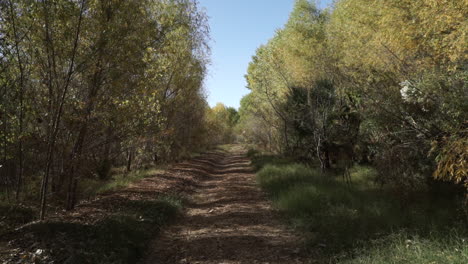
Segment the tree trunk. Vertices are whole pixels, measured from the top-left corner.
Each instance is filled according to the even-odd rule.
[[[329,152],[327,145],[323,143],[323,141],[319,138],[317,143],[316,154],[319,160],[321,165],[321,169],[322,173],[331,168]]]
[[[87,133],[89,124],[89,120],[92,112],[94,108],[94,101],[96,94],[97,89],[94,87],[92,87],[89,95],[84,118],[75,143],[70,156],[70,166],[66,174],[69,178],[68,184],[66,209],[69,210],[75,209],[74,208],[76,200],[76,192],[77,180],[75,176],[77,170],[81,165],[81,160],[83,147]]]
[[[285,148],[286,146],[285,152],[289,152],[291,150],[289,144],[288,129],[286,120],[284,120],[284,132]]]
[[[76,193],[78,182],[78,180],[74,177],[69,177],[69,179],[67,191],[66,210],[69,211],[69,210],[73,210],[76,204]],[[71,175],[75,175],[74,171],[71,171]],[[71,169],[74,170],[74,168]]]
[[[2,175],[4,179],[5,185],[5,189],[6,193],[7,201],[10,202],[10,196],[9,181],[8,179],[9,177],[6,166],[7,160],[7,152],[8,140],[7,136],[8,126],[8,122],[6,112],[6,108],[4,104],[5,109],[4,107],[3,111],[5,114],[4,118],[1,119],[5,120],[3,122],[3,127],[4,131],[3,136],[3,157],[2,166],[0,169],[0,175]],[[7,85],[6,87],[5,85],[4,94],[6,94]]]
[[[50,174],[50,170],[53,162],[53,157],[56,141],[58,136],[62,113],[66,97],[73,73],[81,29],[81,24],[84,11],[84,4],[85,0],[81,0],[81,7],[73,45],[73,51],[64,86],[58,102],[58,108],[53,111],[52,119],[52,123],[50,127],[50,134],[48,138],[47,158],[45,172],[42,181],[41,188],[41,192],[40,220],[44,220],[46,212],[47,191]],[[48,3],[44,2],[45,37],[48,54],[52,45],[51,34],[50,30],[49,17]],[[53,91],[52,75],[50,74],[48,82],[49,90]],[[49,71],[53,67],[52,63],[48,62]],[[54,58],[49,53],[48,56]]]
[[[18,65],[18,69],[20,74],[19,87],[19,116],[18,123],[19,121],[18,142],[18,155],[19,165],[16,186],[16,192],[15,196],[17,202],[19,198],[23,181],[23,175],[24,169],[23,162],[24,164],[23,140],[22,138],[23,134],[24,112],[24,80],[25,78],[23,65],[19,48],[19,40],[17,32],[16,23],[13,4],[11,0],[9,2],[10,15],[12,23],[14,38],[14,44],[17,61]]]
[[[106,137],[105,141],[104,146],[103,158],[101,159],[98,171],[99,178],[102,180],[108,179],[109,178],[110,170],[112,166],[112,162],[110,156],[112,143],[113,131],[111,125],[109,125],[106,130]]]
[[[159,159],[158,155],[156,151],[154,151],[153,160],[154,164],[157,164]]]
[[[127,152],[127,162],[126,171],[129,172],[131,171],[131,168],[133,156],[133,151],[129,149]]]

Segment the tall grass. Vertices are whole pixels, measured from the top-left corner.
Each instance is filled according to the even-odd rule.
[[[85,179],[79,182],[79,193],[83,199],[88,199],[98,194],[107,192],[114,191],[127,187],[136,182],[142,179],[152,177],[163,172],[166,168],[166,166],[161,165],[157,167],[152,167],[148,169],[144,169],[136,170],[130,172],[126,172],[122,169],[114,169],[113,176],[108,180],[104,181],[96,179]]]
[[[308,241],[308,246],[323,253],[336,261],[355,259],[351,263],[413,263],[413,261],[421,260],[415,263],[429,263],[434,259],[438,263],[467,263],[468,242],[462,239],[467,236],[466,220],[452,199],[441,197],[430,197],[429,193],[421,191],[413,196],[418,197],[410,203],[405,203],[393,194],[395,190],[374,185],[375,171],[369,167],[355,167],[351,174],[354,183],[349,186],[335,175],[329,174],[324,175],[319,170],[281,160],[278,164],[273,157],[263,158],[256,157],[253,163],[263,167],[257,174],[258,182],[274,201],[274,205],[288,216],[289,222],[304,233]],[[388,260],[401,257],[411,261],[407,262]],[[415,242],[410,245],[405,242],[406,240]],[[380,238],[378,246],[373,242]],[[443,253],[433,253],[435,249]],[[265,162],[266,158],[272,162]]]
[[[455,229],[447,234],[433,234],[425,238],[408,234],[404,231],[390,235],[378,240],[371,241],[368,249],[364,250],[360,249],[355,252],[356,257],[343,260],[342,263],[349,264],[403,264],[412,263],[419,264],[435,263],[466,264],[468,259],[468,250],[466,238],[461,237]]]

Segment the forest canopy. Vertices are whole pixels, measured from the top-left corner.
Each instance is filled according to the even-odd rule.
[[[209,29],[206,15],[194,0],[48,0],[44,1],[24,0],[0,1],[0,190],[1,198],[21,200],[41,197],[41,218],[45,216],[46,198],[63,204],[66,209],[73,209],[80,197],[80,183],[89,179],[108,180],[112,167],[125,166],[128,171],[146,164],[177,160],[210,144],[207,114],[209,110],[203,86],[209,60]]]
[[[378,181],[384,184],[392,184],[405,189],[413,189],[437,179],[468,186],[468,95],[467,54],[468,9],[464,0],[448,1],[431,0],[427,1],[397,0],[391,1],[337,0],[332,8],[319,10],[312,1],[297,0],[288,20],[284,27],[278,30],[270,41],[258,49],[249,66],[246,77],[250,93],[241,100],[240,127],[245,142],[261,145],[264,149],[311,163],[317,163],[326,171],[342,161],[348,160],[374,165],[379,172]]]

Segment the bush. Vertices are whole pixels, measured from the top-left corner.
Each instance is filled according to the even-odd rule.
[[[252,158],[253,158],[259,153],[256,149],[252,148],[249,148],[247,152],[247,157]]]
[[[254,166],[255,171],[257,171],[261,169],[267,165],[272,164],[278,165],[285,164],[283,165],[290,164],[291,160],[287,158],[281,157],[274,155],[257,155],[252,158],[251,159],[253,168]]]
[[[432,240],[431,234],[435,232],[446,235],[453,236],[455,240],[459,241],[467,230],[461,229],[460,234],[454,234],[450,228],[458,226],[463,227],[467,224],[460,210],[453,204],[453,200],[446,197],[431,197],[429,193],[423,192],[414,194],[416,200],[412,203],[402,204],[393,195],[394,191],[390,189],[382,189],[375,184],[376,171],[370,167],[356,166],[350,171],[354,183],[350,186],[346,185],[340,178],[333,175],[322,175],[319,170],[299,164],[277,164],[273,163],[266,166],[257,173],[258,182],[274,201],[274,205],[288,216],[289,222],[305,234],[310,248],[320,246],[327,255],[332,256],[341,255],[352,256],[351,251],[372,246],[370,241],[407,230],[409,235],[418,236],[423,240],[430,244]]]

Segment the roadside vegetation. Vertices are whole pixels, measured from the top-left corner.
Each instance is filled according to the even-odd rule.
[[[124,187],[137,180],[154,174],[156,169],[185,159],[221,143],[233,141],[233,127],[239,118],[236,109],[219,104],[212,108],[208,106],[203,85],[210,53],[207,16],[195,0],[143,1],[57,0],[49,1],[9,0],[0,2],[0,202],[12,207],[29,208],[42,220],[62,209],[70,211],[83,199],[91,199],[95,194]],[[0,210],[0,217],[8,217],[7,210]]]
[[[236,109],[219,104],[212,108],[208,104],[203,86],[210,54],[207,16],[195,0],[144,1],[136,0],[101,1],[97,0],[54,0],[48,1],[8,0],[0,2],[0,262],[13,263],[134,263],[160,228],[175,218],[182,205],[179,198],[166,198],[173,193],[160,194],[157,188],[130,195],[128,190],[147,178],[162,174],[172,164],[187,159],[234,138],[233,128],[239,118]]]
[[[78,187],[79,197],[85,208],[69,214],[60,211],[60,204],[55,203],[56,211],[50,220],[36,222],[39,211],[28,199],[22,204],[0,203],[0,246],[1,252],[0,259],[6,263],[48,263],[52,262],[65,263],[134,263],[142,258],[148,247],[163,227],[173,222],[182,211],[183,203],[182,193],[172,194],[160,194],[157,189],[149,189],[144,192],[133,191],[132,197],[128,196],[127,190],[132,184],[138,186],[142,179],[154,177],[162,173],[167,173],[166,166],[161,165],[125,172],[125,168],[113,169],[112,175],[107,181],[97,180],[83,180]],[[2,244],[9,242],[7,248],[2,248]],[[92,211],[91,215],[86,214],[87,209]],[[38,192],[29,194],[33,197]]]
[[[174,220],[183,205],[179,198],[168,196],[161,196],[155,199],[133,200],[113,200],[113,205],[101,209],[106,211],[106,216],[93,223],[92,218],[87,220],[63,221],[59,219],[31,224],[26,226],[15,232],[10,242],[11,247],[21,249],[20,252],[10,251],[11,257],[6,257],[6,263],[48,263],[52,262],[64,263],[134,263],[142,257],[149,244],[161,228]]]
[[[108,181],[92,180],[93,179],[82,181],[79,186],[79,192],[81,196],[80,198],[89,200],[99,194],[118,190],[127,187],[136,182],[142,179],[147,178],[154,177],[160,174],[164,173],[168,166],[166,165],[162,165],[154,166],[154,165],[149,168],[145,168],[137,169],[133,171],[129,172],[125,172],[123,168],[119,168],[113,169],[114,176],[112,176]]]
[[[130,263],[139,256],[153,234],[177,214],[181,206],[178,199],[161,196],[155,191],[121,199],[127,188],[157,174],[169,164],[181,161],[216,145],[235,142],[254,147],[249,153],[258,172],[258,182],[270,196],[275,205],[307,239],[307,247],[327,261],[352,263],[467,263],[468,209],[468,26],[466,0],[336,0],[329,9],[319,10],[311,0],[297,0],[286,24],[266,43],[258,48],[247,70],[246,79],[249,92],[241,101],[239,110],[219,104],[211,108],[207,103],[204,85],[210,53],[207,17],[197,0],[43,0],[0,0],[0,248],[6,243],[24,249],[54,249],[46,252],[18,252],[12,255],[21,259],[47,258],[72,263]],[[77,205],[100,196],[114,198],[86,216],[76,213]],[[110,195],[120,189],[121,195]]]
[[[276,157],[259,156],[253,156],[253,163],[257,168],[261,167],[257,174],[257,179],[262,188],[266,191],[276,207],[286,215],[288,223],[300,231],[306,238],[306,247],[313,253],[319,252],[322,260],[343,263],[465,263],[468,259],[468,224],[466,212],[462,211],[463,193],[458,197],[446,193],[442,190],[436,195],[429,190],[419,190],[411,193],[405,198],[400,197],[401,193],[391,187],[379,185],[376,181],[376,170],[366,166],[356,166],[351,170],[352,184],[347,184],[339,174],[322,174],[319,168],[313,168]]]
[[[337,0],[329,9],[319,10],[311,0],[297,0],[287,22],[268,42],[258,48],[249,65],[246,78],[250,92],[241,101],[239,124],[236,128],[240,135],[240,141],[254,148],[249,154],[256,154],[253,165],[258,169],[258,181],[280,210],[286,214],[291,225],[300,229],[309,242],[308,247],[323,253],[324,262],[369,263],[468,263],[467,246],[468,220],[468,92],[466,35],[468,10],[465,1],[413,0],[372,1],[366,0]]]
[[[63,0],[43,1],[9,0],[0,2],[0,198],[4,203],[25,205],[34,209],[38,218],[43,219],[57,210],[73,210],[82,198],[90,197],[89,186],[103,190],[126,185],[135,175],[133,171],[181,160],[216,143],[212,142],[210,108],[205,99],[203,84],[210,52],[208,46],[209,32],[206,15],[193,0],[156,1],[122,0],[114,1],[84,0],[75,1]],[[117,175],[113,172],[114,168],[125,168]]]

